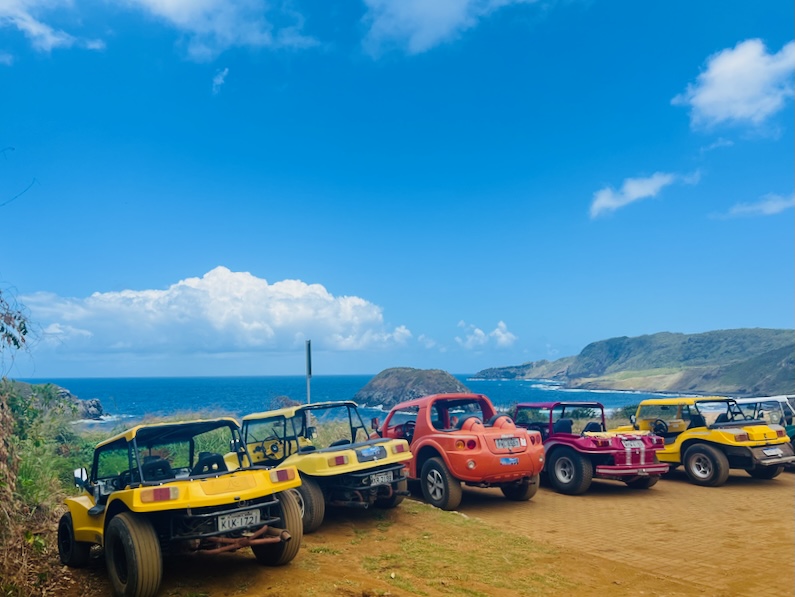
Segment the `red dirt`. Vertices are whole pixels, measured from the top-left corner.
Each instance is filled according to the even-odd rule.
[[[259,568],[248,550],[220,556],[193,556],[167,560],[161,595],[189,597],[327,595],[353,596],[460,595],[651,595],[685,596],[738,595],[792,595],[795,581],[795,474],[785,473],[773,481],[758,481],[741,472],[733,472],[725,487],[701,488],[688,483],[682,473],[676,472],[649,490],[631,490],[620,483],[595,480],[589,492],[581,496],[563,496],[543,487],[530,503],[507,502],[498,490],[466,489],[460,510],[476,528],[491,527],[502,531],[508,545],[529,539],[539,550],[527,552],[526,565],[511,565],[503,586],[484,585],[477,570],[458,575],[455,569],[466,570],[472,550],[491,550],[487,556],[508,561],[508,554],[488,543],[472,545],[466,536],[449,536],[472,528],[449,524],[458,516],[408,502],[388,512],[332,510],[320,530],[305,537],[298,557],[282,568]],[[63,595],[86,597],[110,594],[101,558],[86,570],[63,570]],[[424,540],[439,541],[438,553],[456,554],[429,577],[421,576],[422,570],[402,565],[401,555]]]

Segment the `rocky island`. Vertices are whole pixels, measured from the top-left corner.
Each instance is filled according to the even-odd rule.
[[[408,400],[438,393],[446,393],[469,392],[468,388],[446,371],[435,369],[427,370],[403,367],[387,369],[381,372],[366,384],[354,397],[354,401],[363,406],[389,409],[396,404]]]

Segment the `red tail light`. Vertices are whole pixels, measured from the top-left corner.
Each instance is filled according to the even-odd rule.
[[[179,487],[158,487],[155,488],[143,490],[140,495],[141,501],[145,503],[168,501],[178,499],[179,495]]]
[[[295,473],[294,469],[290,468],[288,469],[275,469],[270,472],[270,477],[271,481],[275,483],[280,482],[289,481],[295,478]]]
[[[333,456],[328,459],[329,466],[335,466],[344,465],[348,463],[348,459],[347,455],[339,455],[337,456]]]
[[[466,447],[471,450],[476,448],[477,444],[475,440],[473,439],[469,439],[466,443]]]
[[[786,434],[785,430],[780,428],[776,430],[777,437],[784,437]]]

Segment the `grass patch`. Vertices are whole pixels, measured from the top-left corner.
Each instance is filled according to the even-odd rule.
[[[340,550],[335,549],[324,546],[315,546],[317,547],[312,547],[308,549],[309,552],[315,554],[319,554],[338,555],[342,553]]]

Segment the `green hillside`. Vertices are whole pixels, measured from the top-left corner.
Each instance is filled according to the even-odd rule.
[[[525,379],[546,377],[562,380],[568,387],[603,389],[683,392],[706,394],[754,395],[795,394],[795,332],[791,330],[761,329],[716,330],[699,334],[660,333],[636,337],[618,337],[591,343],[577,356],[552,362],[541,361],[510,367],[486,369],[475,375],[482,379],[510,378]],[[546,369],[547,375],[538,375]]]

